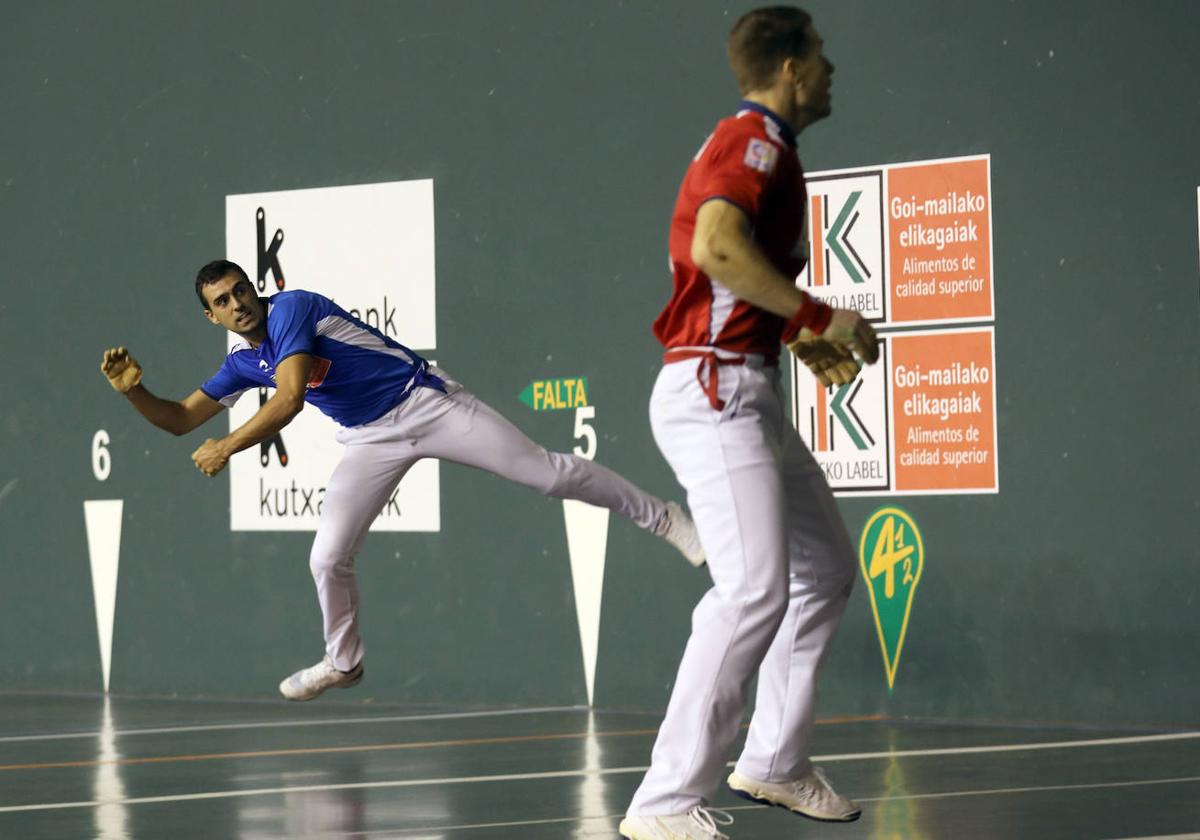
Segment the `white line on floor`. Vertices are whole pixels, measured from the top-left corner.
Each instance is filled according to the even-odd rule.
[[[0,807],[0,813],[91,807],[110,804],[129,805],[300,793],[345,790],[358,790],[449,785],[494,782],[521,781],[644,772],[645,767],[607,768],[599,771],[577,770],[461,777],[320,785],[309,785],[239,790],[233,790],[147,797],[135,797],[105,801],[84,801]]]
[[[848,761],[865,759],[987,753],[1032,750],[1124,745],[1179,740],[1200,739],[1200,732],[1182,732],[1150,735],[1048,742],[1035,742],[1016,744],[953,748],[941,748],[861,753],[837,754],[813,757],[813,761]]]
[[[604,768],[598,771],[580,770],[407,780],[234,790],[147,797],[133,797],[120,799],[49,803],[0,807],[0,813],[98,807],[102,805],[133,805],[331,791],[378,789],[537,780],[638,773],[646,771],[645,767]],[[990,789],[872,798],[859,798],[860,802],[876,802],[1060,790],[1068,790],[1195,782],[1200,782],[1200,776],[1075,785]]]
[[[587,712],[587,706],[569,706],[463,712],[369,717],[314,719],[216,724],[114,730],[112,734],[118,737],[189,732],[299,727],[327,725],[344,725],[465,719],[568,712]],[[68,732],[15,736],[0,736],[0,743],[98,738],[101,731]]]

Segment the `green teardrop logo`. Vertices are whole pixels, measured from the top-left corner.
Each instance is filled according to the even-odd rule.
[[[909,514],[896,506],[886,506],[873,513],[864,527],[860,542],[860,565],[867,585],[887,675],[889,692],[893,690],[896,672],[904,642],[913,600],[923,566],[924,552],[920,532]]]

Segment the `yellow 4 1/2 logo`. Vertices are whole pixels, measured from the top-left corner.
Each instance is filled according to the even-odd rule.
[[[889,506],[878,510],[866,521],[860,541],[860,563],[867,585],[888,679],[889,691],[892,690],[905,637],[912,604],[923,566],[924,552],[920,532],[910,515],[899,507]]]
[[[896,566],[902,566],[902,585],[907,586],[915,581],[912,556],[916,548],[914,544],[906,544],[905,537],[906,521],[896,522],[896,516],[890,515],[883,519],[883,523],[875,540],[868,571],[868,579],[873,580],[884,575],[884,596],[889,599],[895,596]]]

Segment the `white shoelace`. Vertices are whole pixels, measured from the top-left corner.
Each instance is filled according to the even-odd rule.
[[[733,816],[727,812],[717,809],[713,809],[702,806],[696,806],[687,813],[692,822],[718,840],[730,840],[728,836],[718,831],[718,826],[724,826],[731,825],[734,821]]]

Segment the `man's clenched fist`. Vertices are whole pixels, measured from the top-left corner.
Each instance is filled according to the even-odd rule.
[[[142,370],[139,364],[128,352],[125,347],[109,348],[105,352],[101,366],[101,370],[115,390],[123,394],[139,384],[142,376]]]
[[[218,474],[228,463],[229,457],[220,441],[209,438],[192,454],[192,459],[197,468],[207,476],[212,477]]]

